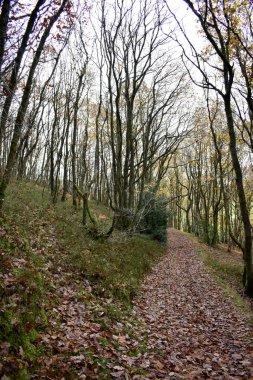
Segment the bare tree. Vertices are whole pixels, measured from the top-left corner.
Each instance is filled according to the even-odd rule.
[[[14,129],[7,161],[0,185],[0,207],[1,209],[4,201],[5,192],[10,180],[13,167],[16,162],[16,157],[21,131],[29,103],[34,75],[47,39],[53,26],[59,18],[68,0],[64,0],[49,19],[48,23],[41,36],[29,70],[28,75],[23,92],[21,101],[18,110],[15,122]],[[9,94],[7,97],[3,108],[0,125],[0,130],[3,131],[5,127],[7,119],[17,82],[17,75],[28,41],[29,37],[32,32],[34,24],[41,6],[44,2],[43,0],[39,0],[33,10],[29,19],[25,33],[22,40],[21,45],[18,51],[14,69],[13,68],[9,86]]]
[[[184,79],[184,74],[176,69],[176,62],[164,51],[170,39],[169,35],[162,33],[165,26],[169,27],[169,21],[164,13],[165,9],[161,3],[144,0],[140,2],[133,0],[127,5],[122,1],[103,1],[101,3],[101,15],[100,22],[102,33],[102,47],[105,60],[105,73],[107,81],[107,90],[108,96],[106,104],[108,117],[109,139],[111,151],[113,182],[112,196],[113,206],[119,215],[127,210],[133,210],[141,205],[136,187],[142,194],[148,177],[148,171],[151,172],[160,158],[167,157],[173,148],[180,135],[176,130],[180,123],[179,118],[175,118],[178,124],[176,128],[170,119],[177,106],[175,101],[181,96]],[[119,217],[118,223],[123,229],[128,221]],[[113,16],[108,17],[107,12],[112,12]],[[144,99],[145,91],[148,99]]]
[[[251,225],[249,211],[247,204],[241,165],[238,155],[238,142],[233,112],[232,97],[233,87],[235,76],[235,70],[233,56],[231,53],[231,49],[233,42],[233,33],[231,32],[230,23],[231,19],[229,13],[230,3],[226,1],[222,2],[218,1],[206,0],[202,2],[187,0],[184,1],[199,21],[204,35],[217,59],[213,61],[208,60],[206,56],[197,51],[187,36],[180,23],[178,25],[183,33],[191,48],[192,52],[192,58],[183,48],[185,57],[202,73],[203,82],[197,84],[206,88],[216,91],[223,100],[229,137],[229,145],[231,158],[236,179],[236,183],[242,218],[244,231],[244,241],[243,248],[245,268],[243,278],[245,290],[250,296],[253,296],[253,279],[252,256],[252,238]],[[211,75],[212,69],[221,80],[221,84],[219,87],[219,82],[213,79]],[[205,70],[207,65],[210,71]]]

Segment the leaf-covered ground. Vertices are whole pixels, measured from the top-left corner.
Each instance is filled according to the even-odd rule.
[[[120,364],[123,351],[127,350],[126,366],[132,376],[137,369],[132,366],[131,356],[136,356],[145,351],[145,336],[140,335],[139,321],[131,313],[131,300],[135,295],[144,276],[165,252],[165,247],[150,239],[140,236],[117,232],[108,240],[95,240],[81,222],[82,212],[81,207],[75,211],[69,201],[52,205],[49,192],[40,186],[30,183],[15,183],[11,188],[5,203],[3,216],[0,220],[0,380],[56,379],[77,379],[81,378],[110,379],[121,370]],[[99,224],[99,229],[107,231],[111,224],[110,213],[105,205],[92,203],[92,210],[98,220],[103,219]]]
[[[192,242],[184,235],[172,229],[169,232],[169,252],[157,265],[144,282],[139,296],[135,299],[133,312],[125,316],[123,310],[121,315],[111,319],[114,306],[111,299],[103,299],[99,304],[98,299],[94,299],[88,283],[85,290],[77,301],[75,283],[61,288],[62,302],[54,311],[51,322],[51,327],[42,340],[51,350],[51,356],[41,358],[44,369],[33,378],[40,378],[44,375],[49,379],[137,379],[250,379],[253,375],[253,364],[251,338],[252,333],[247,320],[235,307],[213,280],[198,258]],[[111,307],[110,314],[107,310]]]
[[[141,295],[136,301],[135,311],[149,327],[149,346],[155,354],[146,357],[149,372],[145,378],[181,379],[249,379],[253,377],[252,332],[246,319],[235,307],[214,282],[198,258],[192,243],[189,238],[177,231],[170,229],[169,234],[169,253],[156,267],[143,286]],[[157,366],[153,365],[157,359]]]
[[[69,380],[80,379],[116,379],[120,380],[169,379],[253,379],[252,333],[245,315],[238,310],[215,282],[200,260],[194,247],[196,243],[180,232],[170,229],[168,253],[158,263],[144,282],[132,309],[115,297],[116,291],[123,295],[126,282],[108,284],[107,279],[99,278],[108,272],[94,264],[93,284],[87,277],[70,259],[68,248],[59,243],[59,235],[51,220],[37,218],[37,212],[33,215],[29,237],[18,240],[19,234],[16,227],[0,228],[3,245],[1,256],[2,267],[6,270],[1,274],[2,298],[1,311],[6,321],[4,336],[10,340],[0,342],[0,375],[3,380],[49,379]],[[104,248],[103,260],[116,260],[114,256],[110,255],[110,247],[116,247],[118,260],[121,246],[121,260],[114,269],[116,275],[108,278],[120,280],[121,265],[130,265],[126,260],[125,245],[129,243],[128,238],[121,237],[120,242],[110,242],[107,246],[99,245],[85,250],[85,265],[88,266],[87,255],[100,256]],[[137,260],[132,269],[138,271]],[[95,285],[97,276],[101,286]],[[73,234],[72,246],[76,238]],[[146,247],[153,248],[150,242]]]

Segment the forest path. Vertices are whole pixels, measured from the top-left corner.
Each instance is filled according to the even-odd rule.
[[[169,229],[169,248],[168,253],[147,278],[142,287],[141,293],[135,301],[135,312],[147,327],[149,353],[146,357],[146,363],[147,373],[144,378],[160,379],[253,379],[253,362],[251,341],[252,332],[246,319],[224,295],[222,291],[215,283],[197,256],[193,243],[187,236],[173,229]]]

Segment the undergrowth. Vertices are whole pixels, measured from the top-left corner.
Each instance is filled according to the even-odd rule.
[[[211,247],[199,241],[198,238],[194,237],[191,235],[187,234],[193,241],[197,248],[197,252],[204,264],[211,272],[216,282],[222,289],[226,296],[230,298],[236,307],[240,309],[244,313],[245,313],[251,321],[253,316],[249,306],[246,301],[243,295],[242,274],[243,276],[243,261],[235,263],[232,259],[231,262],[225,262],[224,257],[223,251],[219,250],[219,247]],[[230,253],[231,257],[234,253]],[[229,254],[227,252],[226,258]]]
[[[72,208],[71,199],[52,205],[49,192],[38,185],[18,182],[10,185],[4,207],[4,215],[0,222],[0,281],[0,349],[5,358],[0,365],[0,375],[5,374],[13,379],[30,379],[29,368],[36,365],[36,361],[42,353],[41,348],[37,343],[48,325],[48,316],[53,306],[57,304],[57,286],[62,286],[61,279],[61,271],[68,271],[70,276],[69,281],[84,278],[88,279],[93,289],[92,294],[98,305],[103,303],[103,299],[111,299],[112,303],[103,305],[105,313],[104,318],[121,319],[123,308],[126,314],[131,305],[131,301],[138,291],[138,287],[143,277],[152,267],[154,263],[164,252],[164,247],[157,243],[142,236],[130,236],[125,233],[115,232],[110,239],[102,241],[92,239],[87,230],[81,223],[82,217],[82,211],[80,206],[76,211]],[[100,231],[107,231],[112,222],[112,216],[110,210],[105,206],[92,201],[90,207],[98,222]],[[80,297],[82,297],[82,289],[80,284]],[[59,279],[55,284],[54,278]]]
[[[154,263],[164,252],[164,247],[151,239],[138,235],[130,235],[123,232],[115,231],[113,235],[110,239],[100,240],[93,240],[89,235],[87,231],[81,223],[81,210],[73,211],[70,201],[67,203],[58,203],[55,208],[54,223],[60,245],[68,251],[68,255],[65,258],[72,270],[85,275],[94,287],[98,295],[102,296],[111,297],[124,303],[129,306],[138,289],[139,284],[145,274],[150,271]],[[99,223],[99,229],[106,232],[112,224],[112,215],[110,209],[104,205],[100,205],[93,201],[91,204],[91,209]]]

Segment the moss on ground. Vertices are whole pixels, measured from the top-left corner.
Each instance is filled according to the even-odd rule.
[[[52,284],[52,279],[56,272],[61,286],[60,269],[69,271],[69,281],[85,277],[91,283],[93,290],[92,296],[97,303],[103,302],[103,297],[111,297],[112,303],[108,305],[103,305],[105,312],[103,319],[120,319],[123,311],[124,319],[131,307],[131,301],[138,291],[139,286],[144,276],[164,252],[165,248],[158,243],[140,236],[131,236],[125,233],[115,232],[109,240],[94,240],[82,224],[82,212],[81,207],[76,211],[72,208],[71,199],[52,205],[48,190],[36,184],[15,182],[9,187],[4,207],[3,217],[0,221],[0,261],[1,267],[0,272],[1,280],[0,293],[1,297],[0,306],[0,348],[6,355],[4,365],[12,379],[30,379],[29,369],[36,366],[37,360],[43,352],[37,342],[47,327],[50,310],[58,302],[56,284]],[[101,231],[107,231],[112,222],[112,214],[109,208],[96,202],[91,201],[90,207],[97,220]],[[83,296],[81,286],[78,298]]]

